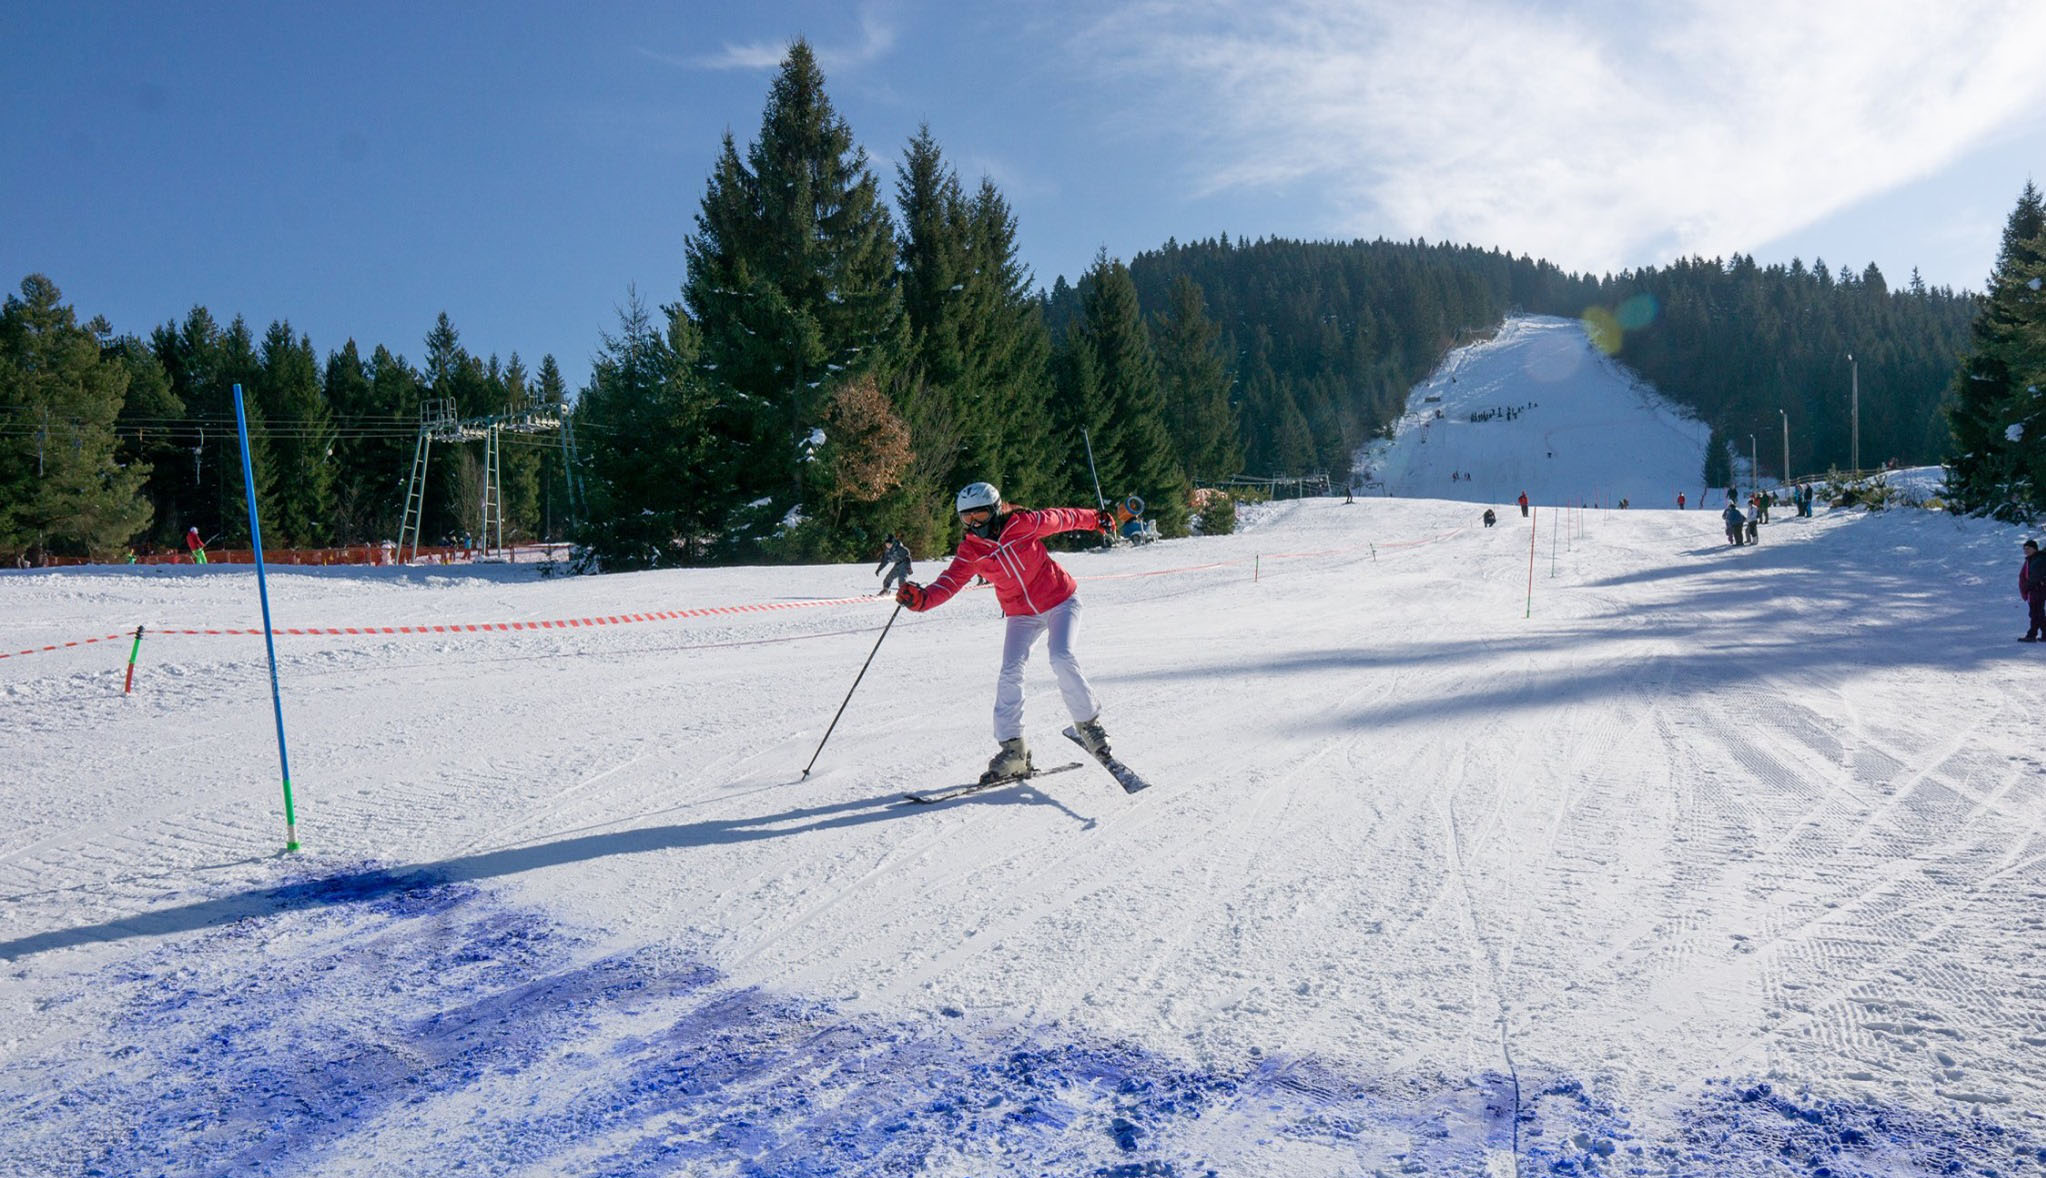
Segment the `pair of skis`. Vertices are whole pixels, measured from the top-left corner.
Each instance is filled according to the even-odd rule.
[[[931,804],[1080,768],[1081,761],[1015,775],[938,790],[906,794],[906,801],[921,804]],[[1135,793],[1148,787],[1147,782],[1110,754],[1087,750],[1118,782],[1127,793]],[[1085,750],[1086,746],[1073,727],[1066,727],[1061,734]]]

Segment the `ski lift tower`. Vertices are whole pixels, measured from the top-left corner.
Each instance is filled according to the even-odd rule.
[[[432,442],[457,443],[479,440],[486,441],[485,475],[481,501],[481,540],[486,551],[504,550],[504,520],[501,475],[501,435],[505,433],[530,434],[560,431],[570,490],[572,512],[579,504],[573,436],[566,408],[553,406],[520,409],[508,413],[456,419],[452,400],[436,399],[422,403],[420,428],[406,496],[398,544],[399,560],[416,559],[423,515]]]

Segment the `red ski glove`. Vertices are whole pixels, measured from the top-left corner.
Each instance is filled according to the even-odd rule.
[[[925,588],[912,582],[904,582],[897,591],[896,600],[913,611],[920,612],[926,608],[927,592]]]

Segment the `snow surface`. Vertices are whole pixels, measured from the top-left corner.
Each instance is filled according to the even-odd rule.
[[[1509,319],[1495,336],[1454,350],[1441,367],[1413,391],[1394,438],[1378,440],[1361,451],[1355,466],[1373,493],[1496,504],[1513,502],[1525,491],[1533,503],[1614,507],[1625,497],[1634,508],[1673,506],[1682,491],[1693,508],[1699,504],[1710,428],[1639,381],[1591,343],[1578,320],[1532,316]]]
[[[890,603],[821,604],[874,588],[871,565],[540,578],[530,568],[275,570],[269,590],[281,629],[602,618],[747,603],[789,608],[534,631],[277,638],[303,852],[287,856],[263,640],[250,635],[145,635],[132,695],[121,692],[128,641],[10,653],[134,628],[225,629],[259,625],[252,570],[157,567],[0,573],[0,797],[0,1153],[10,1174],[1086,1174],[1133,1175],[2046,1173],[2046,779],[2038,737],[2041,647],[2019,645],[2018,529],[1915,511],[1777,519],[1755,547],[1726,548],[1713,511],[1546,509],[1483,529],[1468,502],[1360,497],[1246,507],[1239,534],[1068,556],[1087,609],[1080,645],[1118,754],[1157,784],[1127,797],[1096,766],[930,808],[898,804],[902,791],[970,780],[986,757],[1001,622],[986,590],[884,628]],[[1042,763],[1073,759],[1043,657],[1032,664],[1029,736]],[[874,661],[808,778],[801,772],[870,651]],[[1499,392],[1563,412],[1561,394]]]

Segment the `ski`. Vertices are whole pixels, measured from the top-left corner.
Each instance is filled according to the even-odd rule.
[[[1097,754],[1087,750],[1091,756],[1112,774],[1125,791],[1132,794],[1149,787],[1149,783],[1107,752]],[[1062,734],[1086,751],[1086,746],[1073,726],[1062,729]]]
[[[1080,761],[1066,764],[1027,773],[937,790],[905,794],[904,800],[911,803],[930,804],[949,800],[990,789],[1026,782],[1036,778],[1077,769],[1083,765]]]

